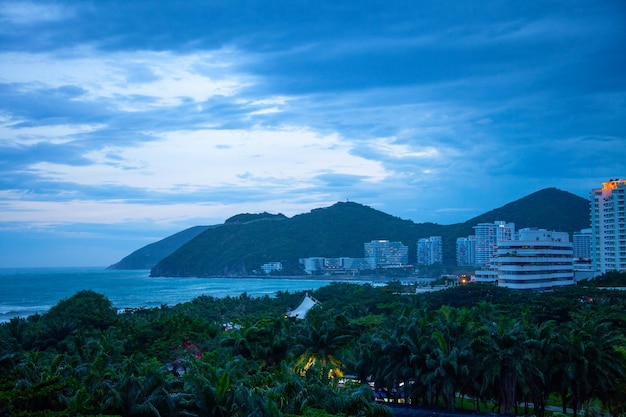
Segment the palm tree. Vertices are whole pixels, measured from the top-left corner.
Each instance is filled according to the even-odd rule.
[[[425,369],[421,377],[422,381],[427,386],[427,394],[429,401],[437,403],[437,399],[440,395],[445,406],[450,409],[455,409],[456,393],[463,390],[468,382],[472,335],[473,324],[468,310],[464,308],[456,309],[448,306],[444,306],[432,314],[429,331],[430,335],[425,361]]]
[[[539,375],[534,363],[535,357],[528,331],[527,318],[513,319],[502,317],[496,324],[491,327],[489,336],[482,338],[476,346],[483,372],[483,392],[487,392],[494,396],[500,406],[504,414],[511,414],[521,392],[529,392],[529,385],[534,375]]]
[[[102,400],[102,412],[109,414],[120,414],[124,416],[158,416],[171,413],[178,409],[185,399],[183,396],[169,389],[175,382],[164,366],[155,359],[142,361],[132,355],[124,360],[119,370],[114,374],[109,374],[110,378],[105,383],[107,387],[106,395]]]
[[[560,387],[560,393],[565,410],[567,403],[567,395],[571,396],[571,406],[575,417],[583,404],[597,397],[607,403],[609,394],[618,380],[624,377],[626,360],[616,347],[624,344],[623,335],[613,329],[611,323],[593,318],[587,315],[573,315],[572,320],[565,325],[560,333],[561,359],[557,364],[558,372],[554,375],[563,381]]]
[[[235,399],[235,388],[231,382],[230,371],[229,369],[216,368],[203,360],[193,362],[188,368],[186,373],[183,376],[184,392],[190,395],[192,405],[190,410],[199,416],[210,417],[224,417],[237,415],[238,408]]]
[[[344,347],[353,339],[351,335],[345,334],[330,321],[326,321],[317,326],[307,321],[299,328],[300,332],[296,337],[296,345],[292,348],[298,354],[294,366],[297,371],[304,375],[311,369],[317,369],[321,370],[324,378],[337,378],[343,376],[343,365],[336,355]]]

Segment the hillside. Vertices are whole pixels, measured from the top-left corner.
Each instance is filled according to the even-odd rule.
[[[444,264],[450,266],[455,265],[455,245],[457,237],[473,234],[472,226],[480,222],[492,222],[496,220],[504,220],[516,223],[516,228],[535,227],[571,232],[589,227],[589,203],[585,198],[550,187],[462,223],[450,225],[441,225],[430,223],[416,223],[398,218],[353,202],[343,202],[289,218],[282,216],[256,216],[252,222],[229,222],[203,232],[158,263],[151,271],[151,276],[238,276],[252,274],[265,262],[282,261],[288,273],[298,273],[298,259],[311,256],[330,257],[363,257],[363,243],[377,239],[398,240],[409,246],[409,261],[415,263],[417,239],[435,235],[442,236],[444,247]]]
[[[442,230],[442,226],[431,224],[416,224],[410,221],[400,219],[357,203],[346,202],[280,220],[262,220],[240,224],[226,223],[219,227],[204,232],[162,261],[152,269],[152,276],[186,276],[247,275],[260,268],[261,263],[280,260],[290,273],[299,273],[298,258],[311,256],[330,257],[348,256],[355,257],[363,257],[363,243],[375,239],[400,240],[414,248],[418,236],[434,234]]]
[[[135,251],[118,262],[108,267],[107,269],[118,270],[143,269],[150,269],[156,265],[161,260],[174,252],[184,244],[212,226],[195,226],[189,228],[156,242],[143,247]]]
[[[455,260],[456,238],[470,235],[474,233],[473,226],[479,223],[490,223],[501,220],[514,223],[517,230],[528,227],[535,227],[553,230],[568,232],[571,238],[574,232],[590,227],[590,204],[589,200],[565,191],[554,188],[546,188],[471,219],[463,223],[447,226],[443,241],[444,260]]]

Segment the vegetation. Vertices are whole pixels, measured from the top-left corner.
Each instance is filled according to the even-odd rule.
[[[312,295],[322,303],[310,310],[304,320],[289,319],[283,314],[302,300],[304,293],[279,292],[275,297],[252,298],[245,295],[220,299],[203,296],[178,306],[133,310],[118,315],[104,296],[84,290],[61,302],[43,315],[14,319],[0,325],[0,416],[388,416],[391,403],[455,410],[460,397],[475,410],[493,413],[545,416],[548,403],[555,398],[565,414],[604,412],[616,415],[626,412],[626,292],[581,286],[540,293],[522,293],[498,287],[471,284],[433,293],[406,295],[412,289],[397,281],[381,287],[338,282],[314,291]],[[600,279],[626,279],[625,273],[613,273]]]
[[[160,261],[151,271],[152,276],[237,276],[254,274],[264,263],[278,261],[283,263],[283,275],[299,275],[303,272],[297,260],[308,257],[363,257],[364,249],[363,244],[372,240],[383,239],[402,242],[409,247],[409,263],[416,264],[416,243],[421,238],[432,236],[442,236],[444,268],[454,268],[456,238],[473,234],[473,226],[480,222],[492,222],[500,219],[514,222],[518,228],[529,227],[539,227],[572,233],[589,226],[589,203],[587,199],[552,188],[539,191],[505,206],[474,218],[466,222],[447,226],[430,223],[416,223],[398,218],[353,202],[341,202],[327,208],[319,209],[289,218],[282,215],[258,214],[243,214],[232,217],[223,225],[206,230]]]

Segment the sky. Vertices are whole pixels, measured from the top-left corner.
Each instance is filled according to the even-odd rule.
[[[289,217],[342,201],[353,201],[413,222],[459,223],[550,186],[588,198],[591,189],[610,179],[626,177],[626,3],[622,0],[518,0],[397,0],[329,1],[325,0],[29,1],[0,0],[0,267],[107,266],[146,245],[192,226],[220,224],[237,213],[281,213]]]

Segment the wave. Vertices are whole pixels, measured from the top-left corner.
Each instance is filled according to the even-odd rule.
[[[53,305],[37,305],[29,306],[7,305],[0,305],[0,322],[8,322],[12,318],[19,317],[23,318],[39,313],[44,313],[48,311]]]

